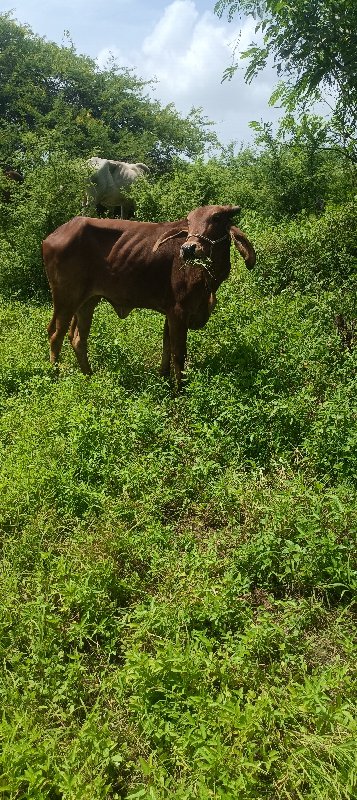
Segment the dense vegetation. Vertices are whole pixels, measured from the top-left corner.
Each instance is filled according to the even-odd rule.
[[[26,181],[10,186],[11,202],[0,202],[0,406],[1,654],[0,791],[7,800],[199,799],[244,800],[352,800],[356,795],[356,650],[354,604],[356,593],[357,468],[356,357],[353,336],[356,317],[356,204],[353,165],[337,153],[324,149],[324,125],[315,118],[287,119],[275,137],[267,126],[256,127],[256,144],[235,154],[230,149],[207,161],[182,159],[184,148],[169,157],[169,166],[135,188],[138,216],[144,219],[174,218],[205,202],[240,202],[243,208],[241,224],[256,246],[259,261],[251,274],[234,252],[231,278],[219,289],[219,304],[206,329],[190,334],[186,394],[178,397],[158,377],[163,319],[151,312],[135,311],[123,322],[103,303],[95,314],[90,346],[95,375],[89,380],[80,375],[69,347],[64,347],[59,380],[49,368],[46,329],[51,305],[40,262],[40,241],[49,230],[80,211],[85,175],[82,158],[90,153],[91,141],[83,146],[73,117],[66,136],[55,119],[52,131],[21,117],[30,101],[15,94],[20,83],[0,82],[0,103],[13,104],[1,155],[3,163],[16,153]],[[47,44],[5,18],[2,36],[24,44],[28,74],[37,47],[50,76],[51,64],[76,59],[79,87],[110,79],[72,51]],[[151,143],[144,152],[135,144],[125,155],[149,159]],[[148,140],[152,121],[160,118],[159,108],[147,106]],[[111,154],[120,158],[124,139],[119,137]],[[124,99],[116,82],[118,108]],[[134,108],[142,108],[134,90]]]
[[[94,61],[87,57],[76,54],[73,46],[60,47],[35,36],[27,26],[16,25],[8,15],[0,15],[0,74],[1,78],[0,111],[1,158],[18,166],[29,167],[57,147],[64,149],[72,157],[87,157],[105,152],[106,157],[131,161],[146,161],[148,165],[159,170],[167,167],[175,155],[194,157],[201,153],[206,142],[215,137],[209,135],[198,111],[193,110],[186,119],[182,118],[171,105],[163,108],[158,102],[151,101],[145,92],[146,84],[129,71],[118,68],[114,60],[107,70],[99,71]]]

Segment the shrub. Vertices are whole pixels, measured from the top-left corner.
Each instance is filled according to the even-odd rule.
[[[23,298],[28,297],[33,298],[42,296],[49,291],[43,269],[41,251],[41,241],[53,230],[81,211],[83,205],[87,175],[87,170],[82,160],[72,160],[60,151],[47,152],[43,150],[45,143],[37,143],[37,160],[35,151],[31,155],[32,162],[23,165],[25,180],[13,195],[11,204],[0,204],[0,216],[3,231],[0,241],[0,250],[3,263],[0,279],[0,290],[3,296]]]
[[[321,217],[302,217],[296,220],[273,226],[262,226],[261,220],[246,214],[246,229],[251,233],[258,252],[258,263],[255,272],[259,284],[264,292],[278,292],[288,287],[305,291],[311,289],[318,290],[322,287],[345,285],[353,291],[356,284],[357,274],[357,235],[355,222],[357,209],[357,201],[352,201],[342,206],[330,206]]]

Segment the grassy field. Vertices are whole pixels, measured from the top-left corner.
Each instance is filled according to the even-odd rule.
[[[356,797],[356,648],[353,606],[356,590],[356,473],[357,469],[356,352],[344,348],[333,321],[339,294],[325,288],[264,294],[242,263],[235,263],[231,279],[219,289],[219,306],[204,331],[189,334],[188,392],[177,398],[158,376],[163,319],[153,313],[137,311],[121,322],[105,303],[96,312],[89,348],[95,374],[90,380],[80,375],[68,344],[64,346],[59,380],[55,380],[48,364],[47,326],[51,305],[7,300],[0,305],[0,507],[2,544],[0,650],[1,743],[0,798],[43,800],[166,799],[279,800],[351,800]]]

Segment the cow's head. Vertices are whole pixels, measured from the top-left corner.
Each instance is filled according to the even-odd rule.
[[[151,173],[150,172],[150,168],[145,164],[141,162],[139,162],[135,165],[143,175]]]
[[[229,243],[230,235],[230,229],[233,217],[240,212],[240,206],[206,206],[194,210],[189,213],[187,218],[188,224],[188,235],[180,250],[180,256],[185,261],[206,261],[211,259],[214,253],[215,248],[225,242]]]
[[[180,255],[183,261],[187,263],[197,262],[206,263],[212,260],[216,254],[219,254],[219,247],[226,245],[232,240],[246,262],[247,267],[253,267],[255,263],[255,250],[243,232],[233,224],[233,217],[240,212],[240,206],[229,205],[221,206],[216,205],[200,207],[190,212],[187,217],[187,226],[183,227],[182,223],[172,223],[172,231],[166,231],[156,242],[152,250],[156,251],[160,245],[169,240],[185,236],[185,241],[181,244]]]

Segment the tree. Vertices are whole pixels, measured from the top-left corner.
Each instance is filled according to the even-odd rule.
[[[214,11],[220,16],[226,11],[230,21],[235,14],[251,17],[256,20],[255,32],[264,38],[261,44],[253,42],[241,56],[249,60],[245,78],[249,83],[266,65],[268,57],[272,57],[278,76],[285,76],[285,82],[279,85],[270,102],[281,100],[288,111],[322,97],[325,91],[333,105],[333,115],[331,123],[331,138],[341,146],[348,157],[357,162],[357,140],[356,136],[357,114],[357,0],[295,0],[294,4],[285,0],[217,0]],[[226,70],[225,77],[231,76],[237,67],[236,63]]]
[[[174,157],[194,158],[202,154],[213,137],[199,111],[194,110],[184,119],[172,105],[163,107],[146,94],[148,84],[128,70],[121,69],[113,62],[104,70],[99,70],[93,59],[77,54],[73,45],[61,47],[35,35],[28,26],[17,24],[8,14],[0,15],[0,159],[12,162],[15,151],[31,153],[28,143],[32,137],[51,139],[53,149],[57,146],[71,157],[87,157],[97,153],[106,157],[131,161],[146,161],[158,171],[168,168]]]

